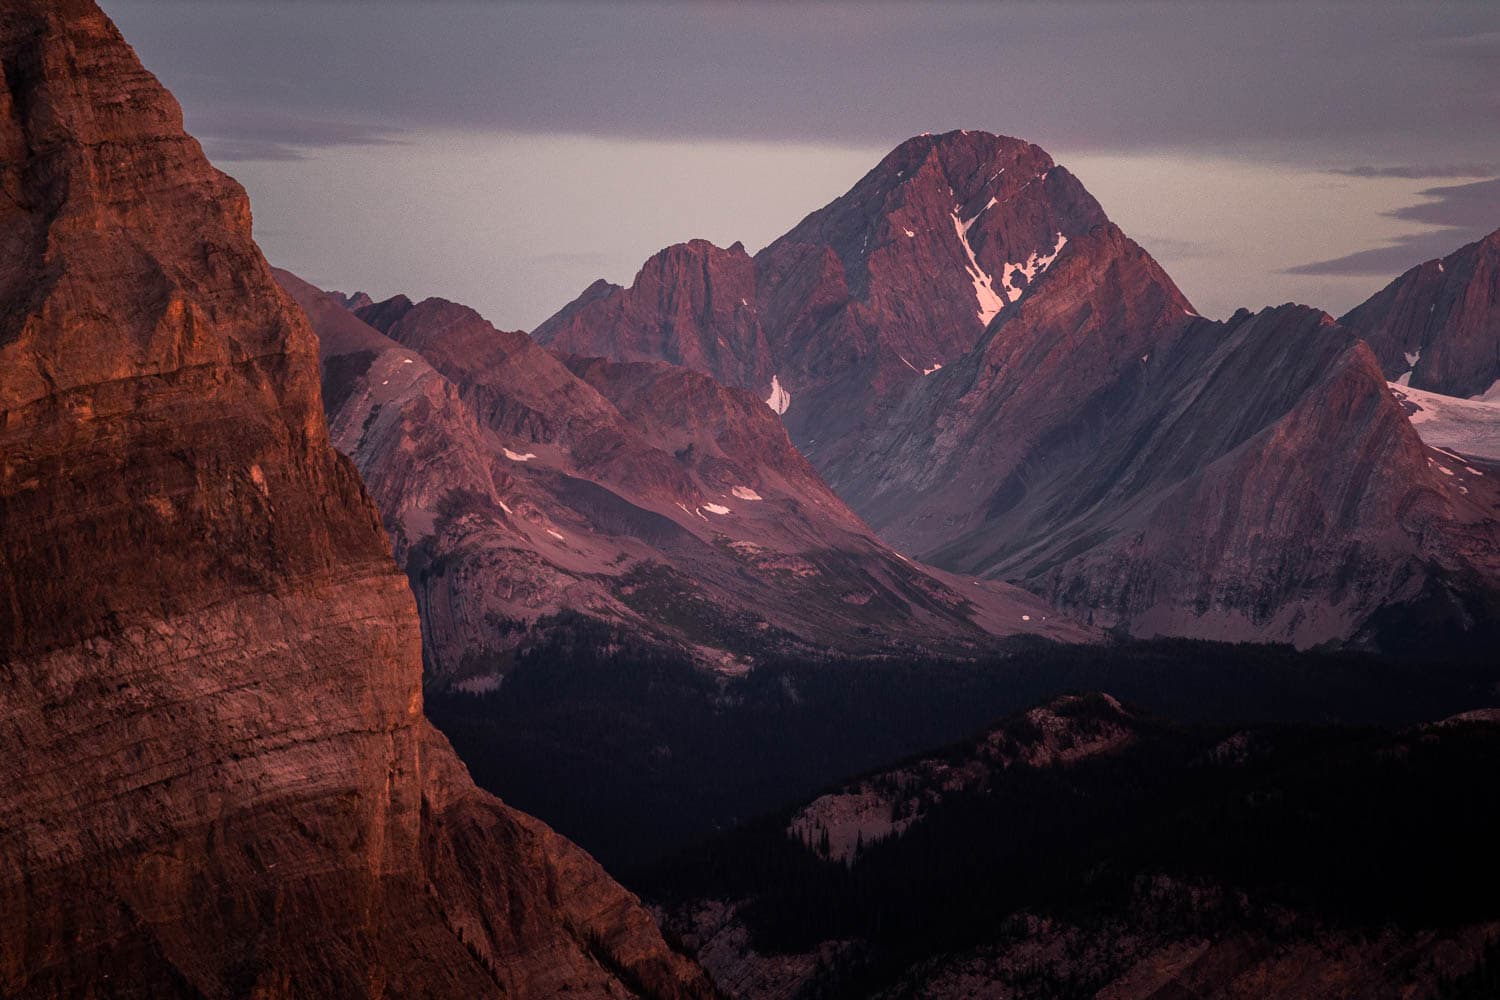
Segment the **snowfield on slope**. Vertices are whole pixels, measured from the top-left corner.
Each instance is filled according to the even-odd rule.
[[[1402,403],[1421,439],[1431,447],[1448,450],[1467,456],[1493,461],[1500,461],[1500,401],[1472,400],[1438,394],[1391,382],[1391,390]]]

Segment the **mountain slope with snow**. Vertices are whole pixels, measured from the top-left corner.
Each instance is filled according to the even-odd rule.
[[[325,392],[335,444],[351,456],[367,481],[419,600],[431,680],[478,689],[500,682],[510,651],[551,616],[573,612],[619,624],[645,640],[666,644],[718,669],[740,671],[764,654],[834,650],[856,656],[920,650],[969,655],[1010,634],[1029,633],[1082,641],[1091,635],[1024,591],[1002,584],[961,579],[911,563],[890,550],[840,501],[792,444],[776,414],[754,395],[679,367],[558,357],[519,333],[496,330],[470,309],[440,300],[379,302],[351,315],[337,300],[283,272],[279,277],[307,311],[321,337]]]
[[[675,357],[730,381],[753,377],[760,397],[774,403],[797,444],[842,499],[894,546],[952,570],[1022,583],[1098,623],[1145,634],[1316,642],[1374,638],[1370,622],[1389,609],[1481,629],[1499,627],[1500,534],[1486,500],[1449,482],[1424,449],[1358,338],[1315,309],[1286,306],[1215,323],[1203,319],[1150,256],[1115,227],[1077,181],[1036,146],[982,133],[956,132],[904,142],[844,196],[815,213],[754,257],[755,362],[736,370],[697,361],[679,345],[708,336],[712,328],[654,314],[637,287],[593,290],[564,312],[568,344],[609,354],[621,333],[612,318],[626,308],[641,331],[669,330]],[[1482,262],[1453,268],[1471,276],[1458,298],[1477,309],[1489,293]],[[741,254],[733,270],[741,294],[750,277]],[[542,340],[557,337],[561,318],[538,329]]]

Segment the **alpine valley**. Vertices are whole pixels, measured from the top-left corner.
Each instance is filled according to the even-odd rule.
[[[327,291],[268,263],[253,239],[249,199],[184,130],[182,111],[93,0],[0,1],[0,997],[551,997],[1396,998],[1462,1000],[1500,992],[1500,798],[1500,323],[1500,232],[1409,271],[1341,318],[1295,303],[1207,319],[1067,169],[1030,142],[973,130],[905,140],[846,192],[755,253],[694,239],[660,251],[626,288],[598,280],[532,332],[499,329],[470,307],[440,298]]]

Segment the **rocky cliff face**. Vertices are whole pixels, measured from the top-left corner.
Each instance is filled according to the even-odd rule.
[[[950,570],[1018,582],[1098,623],[1142,633],[1313,642],[1374,636],[1373,617],[1394,606],[1461,632],[1496,622],[1500,543],[1487,481],[1478,472],[1459,483],[1448,459],[1423,449],[1357,336],[1370,336],[1380,357],[1438,344],[1425,333],[1369,332],[1373,319],[1344,331],[1318,311],[1290,306],[1216,323],[1203,320],[1154,260],[1113,225],[1079,183],[1035,146],[981,133],[952,133],[905,142],[841,199],[814,214],[754,258],[757,316],[767,351],[777,385],[760,387],[823,477],[888,543]],[[1432,315],[1448,346],[1427,348],[1424,363],[1464,371],[1475,393],[1489,385],[1493,271],[1483,243],[1411,274],[1385,293],[1393,316]],[[635,292],[597,287],[565,313],[569,343],[617,351],[618,326],[604,316]],[[631,324],[664,330],[637,296]],[[637,337],[632,356],[667,349]],[[689,337],[679,321],[669,342]]]
[[[306,308],[320,333],[326,402],[335,445],[353,458],[372,490],[419,600],[432,682],[477,691],[500,682],[509,652],[556,614],[572,611],[625,626],[639,638],[670,645],[717,669],[739,670],[766,653],[832,649],[853,655],[902,649],[971,652],[1018,631],[1082,640],[1090,634],[1015,587],[964,581],[911,564],[880,544],[792,445],[778,417],[755,396],[698,373],[667,365],[556,357],[523,334],[496,330],[470,309],[440,300],[393,300],[350,313],[338,301],[284,273],[280,279]],[[357,317],[381,324],[387,337]]]
[[[645,263],[629,290],[600,283],[585,291],[582,297],[537,330],[534,337],[564,354],[599,355],[625,361],[662,361],[711,374],[728,385],[754,388],[769,387],[774,362],[757,314],[755,265],[740,243],[723,250],[706,241],[697,240],[667,248]]]
[[[172,101],[90,0],[0,1],[0,185],[0,552],[0,703],[8,723],[0,739],[6,771],[0,790],[0,989],[6,996],[478,996],[629,995],[642,988],[680,997],[709,994],[701,973],[666,947],[647,915],[582,852],[478,790],[422,713],[419,638],[414,607],[353,466],[331,449],[321,410],[315,336],[254,247],[244,191],[207,164]]]
[[[1466,246],[1445,257],[1412,268],[1366,302],[1342,317],[1340,323],[1371,345],[1388,379],[1410,387],[1452,396],[1471,397],[1492,393],[1500,384],[1500,233],[1499,229],[1482,240]]]

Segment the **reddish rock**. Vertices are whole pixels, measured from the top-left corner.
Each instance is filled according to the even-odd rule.
[[[1393,399],[1367,349],[1320,311],[1290,305],[1216,324],[1196,318],[1159,266],[1111,226],[1085,237],[989,334],[983,345],[909,395],[869,452],[875,461],[843,477],[844,489],[882,534],[954,570],[1018,581],[1093,622],[1134,632],[1240,640],[1287,640],[1302,645],[1340,639],[1403,642],[1378,620],[1397,608],[1441,619],[1434,627],[1445,641],[1475,625],[1476,607],[1493,622],[1495,581],[1500,579],[1500,541],[1486,504],[1491,488],[1478,476],[1471,485],[1439,469]]]
[[[950,570],[1018,582],[1100,623],[1143,633],[1314,642],[1398,634],[1395,619],[1416,614],[1439,634],[1483,630],[1500,624],[1499,546],[1488,479],[1442,466],[1444,459],[1423,449],[1353,336],[1313,309],[1282,308],[1217,324],[1201,320],[1161,267],[1111,223],[1077,180],[1030,144],[982,133],[949,133],[905,142],[851,190],[754,257],[758,319],[770,357],[747,367],[773,373],[791,437],[840,496],[889,543]],[[1449,257],[1441,279],[1435,262],[1401,280],[1417,290],[1386,290],[1396,316],[1432,315],[1438,328],[1468,331],[1436,341],[1418,333],[1369,334],[1383,360],[1427,343],[1415,377],[1446,364],[1465,371],[1465,391],[1482,392],[1495,377],[1493,239]],[[588,304],[566,310],[569,344],[610,354],[619,351],[618,315],[633,292],[594,287]],[[746,378],[676,347],[700,334],[682,323],[654,323],[649,301],[635,298],[629,310],[633,330],[671,330],[668,339],[636,338],[630,356],[671,351],[723,379]],[[559,319],[537,331],[544,339],[563,326]]]
[[[977,131],[914,138],[898,147],[843,197],[815,213],[750,260],[738,244],[723,251],[701,240],[670,248],[648,262],[629,290],[599,282],[533,333],[538,340],[566,352],[625,360],[663,360],[698,370],[770,400],[774,375],[792,437],[824,469],[824,455],[858,442],[859,427],[936,366],[949,363],[976,344],[990,318],[1018,296],[1066,244],[1104,220],[1103,212],[1076,180],[1031,143]]]
[[[769,386],[773,363],[757,313],[755,265],[740,243],[723,250],[702,239],[668,248],[646,262],[629,290],[598,283],[535,332],[535,338],[564,354],[599,355],[625,361],[662,361],[712,374],[725,384],[755,388]]]
[[[320,334],[326,399],[335,445],[355,459],[374,495],[422,610],[431,683],[477,690],[498,682],[510,652],[550,615],[569,610],[624,626],[641,641],[668,644],[711,666],[739,671],[764,654],[835,650],[853,655],[923,650],[970,654],[1018,631],[1085,640],[1091,634],[1015,587],[964,580],[909,563],[891,551],[836,497],[793,445],[777,415],[754,395],[673,365],[556,357],[523,334],[496,330],[470,309],[440,300],[369,307],[360,313],[386,322],[386,337],[311,286],[283,273],[281,282],[304,305]]]
[[[1339,322],[1371,345],[1387,378],[1418,389],[1464,398],[1485,394],[1500,385],[1500,229],[1481,240],[1466,246],[1440,260],[1431,260],[1406,272],[1367,301],[1342,317]]]
[[[182,128],[180,111],[90,0],[3,0],[0,4],[0,185],[0,552],[0,666],[3,670],[0,809],[0,993],[9,996],[630,996],[640,989],[680,997],[710,995],[702,973],[668,948],[638,903],[575,846],[474,788],[460,762],[422,715],[419,631],[413,603],[354,468],[330,447],[319,394],[316,338],[254,247],[244,191],[210,166]]]

